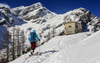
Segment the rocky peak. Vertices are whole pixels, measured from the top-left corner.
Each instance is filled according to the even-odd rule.
[[[33,4],[27,7],[32,7],[39,8],[44,6],[39,2],[34,4]]]
[[[20,15],[25,15],[29,12],[33,11],[42,7],[42,5],[39,1],[39,3],[36,3],[32,5],[25,7],[20,13]]]
[[[13,20],[10,9],[5,7],[0,7],[0,25],[6,24],[7,26],[11,26],[10,25],[13,21]]]
[[[29,6],[26,6],[26,7],[22,7],[23,9],[21,9],[20,7],[14,8],[14,9],[12,9],[13,14],[17,16],[20,16],[22,20],[22,19],[27,21],[34,20],[34,19],[37,19],[41,17],[44,17],[45,15],[50,14],[50,15],[53,15],[54,13],[48,10],[47,8],[43,7],[43,5],[40,2],[33,4]],[[17,9],[17,8],[19,8]],[[18,9],[20,9],[18,10]]]

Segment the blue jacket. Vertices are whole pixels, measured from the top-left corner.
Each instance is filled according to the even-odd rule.
[[[32,40],[31,37],[31,32],[29,37],[30,38],[28,38],[30,42],[36,42],[36,37],[39,41],[40,40],[38,36],[35,31],[36,30],[33,30],[34,36]]]

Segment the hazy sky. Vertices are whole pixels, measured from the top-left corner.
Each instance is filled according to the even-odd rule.
[[[14,7],[23,6],[28,6],[38,2],[41,2],[43,6],[44,6],[51,11],[57,13],[58,14],[62,14],[68,12],[68,11],[76,9],[81,7],[86,8],[86,9],[91,11],[93,15],[94,14],[96,16],[100,17],[100,0],[0,0],[0,3],[7,4],[12,8]]]

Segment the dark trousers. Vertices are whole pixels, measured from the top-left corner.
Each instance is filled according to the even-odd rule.
[[[31,50],[33,50],[34,51],[36,43],[37,42],[31,42]]]

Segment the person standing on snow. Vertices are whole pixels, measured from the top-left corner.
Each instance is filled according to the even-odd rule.
[[[30,34],[29,38],[28,38],[31,44],[31,54],[33,54],[36,46],[36,38],[37,38],[39,42],[40,40],[38,36],[35,31],[34,29],[32,33],[31,31]]]

